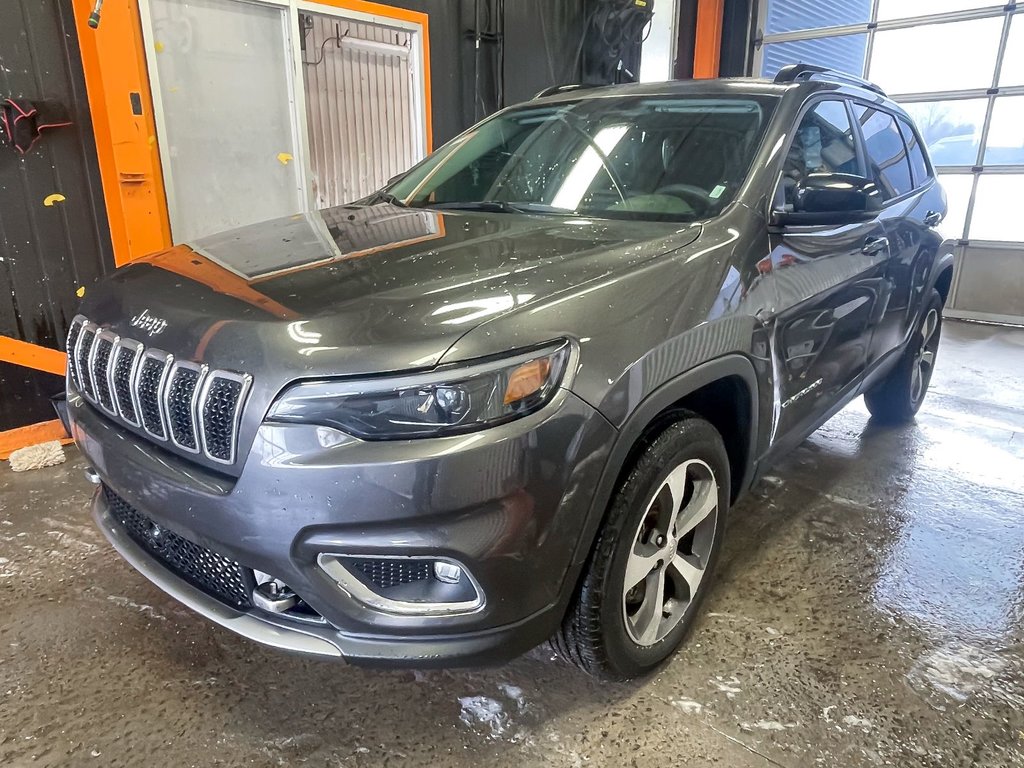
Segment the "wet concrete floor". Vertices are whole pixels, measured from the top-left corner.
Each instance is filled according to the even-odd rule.
[[[915,426],[888,430],[873,426],[859,401],[832,420],[767,476],[733,512],[717,582],[689,644],[653,678],[627,685],[597,684],[541,649],[498,669],[423,673],[371,671],[280,655],[243,640],[179,607],[121,561],[89,521],[82,460],[75,454],[61,467],[16,475],[0,468],[0,765],[257,766],[482,766],[1024,766],[1024,357],[1024,331],[948,323],[932,392]]]

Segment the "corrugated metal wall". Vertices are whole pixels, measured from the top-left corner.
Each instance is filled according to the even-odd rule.
[[[44,131],[36,145],[24,156],[0,142],[0,335],[54,349],[63,348],[67,328],[79,301],[76,291],[90,287],[97,277],[114,267],[80,56],[70,3],[59,0],[3,0],[0,12],[0,99],[8,97],[37,106],[44,122],[71,121],[71,125]],[[0,431],[55,417],[47,398],[64,388],[60,377],[7,363],[0,363]],[[46,206],[44,200],[55,193],[64,197]]]
[[[350,22],[332,17],[310,14],[311,24],[305,39],[305,84],[313,184],[319,208],[343,204],[360,198],[379,188],[390,178],[404,171],[421,158],[421,116],[417,113],[410,56],[399,52],[396,45],[409,49],[412,35],[405,31],[370,24]],[[360,45],[360,40],[382,43],[379,51]]]

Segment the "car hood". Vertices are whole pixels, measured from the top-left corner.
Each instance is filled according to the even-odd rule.
[[[275,379],[287,380],[309,376],[376,373],[433,367],[458,338],[487,320],[528,307],[692,242],[701,231],[698,225],[611,221],[514,214],[449,213],[382,205],[365,207],[347,206],[248,226],[147,257],[117,271],[89,293],[82,311],[89,319],[164,351],[217,367],[256,373],[273,370]]]

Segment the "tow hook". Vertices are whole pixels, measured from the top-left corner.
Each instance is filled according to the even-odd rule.
[[[276,613],[282,613],[286,612],[295,606],[298,599],[295,593],[276,579],[259,584],[252,592],[252,600],[255,606],[266,611]]]

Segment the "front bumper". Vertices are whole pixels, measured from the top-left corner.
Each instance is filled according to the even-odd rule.
[[[238,611],[180,578],[130,538],[111,513],[103,493],[97,494],[93,509],[98,525],[122,556],[159,587],[214,622],[261,643],[293,652],[392,666],[418,666],[495,663],[515,657],[550,636],[559,623],[575,580],[573,558],[614,430],[600,415],[572,394],[563,390],[545,410],[521,420],[475,434],[429,440],[371,443],[325,434],[314,426],[263,425],[238,480],[209,473],[119,428],[78,397],[68,399],[74,437],[106,485],[154,522],[195,543],[284,581],[326,620],[320,625],[258,610]],[[453,616],[405,616],[377,611],[347,593],[317,565],[318,554],[327,552],[369,556],[427,556],[449,558],[465,565],[486,598],[480,610]]]

